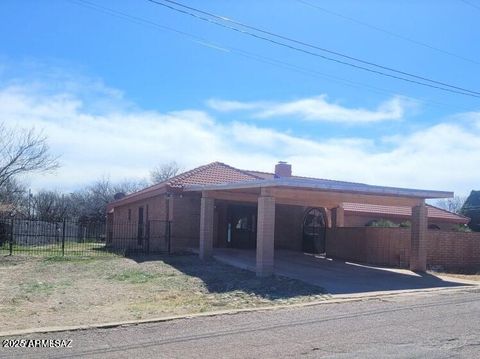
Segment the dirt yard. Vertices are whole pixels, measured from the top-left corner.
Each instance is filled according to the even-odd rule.
[[[201,263],[196,255],[162,256],[144,259],[132,259],[120,257],[105,258],[53,257],[0,257],[0,332],[15,329],[61,326],[111,322],[125,320],[141,319],[235,308],[242,308],[301,302],[328,298],[323,289],[297,281],[281,277],[258,279],[255,274],[213,261]]]

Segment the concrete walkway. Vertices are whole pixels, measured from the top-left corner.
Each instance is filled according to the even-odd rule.
[[[394,291],[404,291],[462,286],[478,284],[473,282],[459,279],[433,275],[429,273],[417,273],[404,269],[398,269],[369,266],[329,259],[299,252],[276,250],[274,273],[280,275],[323,287],[333,295],[352,296],[382,293]],[[255,271],[255,251],[251,250],[225,249],[216,248],[214,252],[214,258],[222,262],[238,267]]]

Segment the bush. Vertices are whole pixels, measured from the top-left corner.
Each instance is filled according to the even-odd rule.
[[[454,227],[454,230],[460,232],[472,232],[472,229],[470,228],[466,225],[459,224]]]
[[[389,220],[381,219],[377,219],[379,220],[374,220],[367,223],[366,226],[369,227],[373,227],[392,228],[399,227],[399,225],[398,225],[393,222]]]

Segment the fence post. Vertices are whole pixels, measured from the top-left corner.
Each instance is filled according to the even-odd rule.
[[[65,236],[66,222],[64,218],[63,220],[62,237],[62,256],[64,256],[65,252]]]
[[[11,221],[10,226],[11,224],[10,230],[9,247],[9,255],[11,256],[13,253],[13,245],[14,227],[14,220],[12,217]]]
[[[169,221],[167,221],[167,248],[168,254],[171,254],[171,222]]]

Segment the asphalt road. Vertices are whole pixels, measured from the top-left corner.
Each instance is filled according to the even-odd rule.
[[[64,349],[29,348],[23,349],[0,348],[0,358],[82,357],[95,358],[293,358],[300,357],[353,358],[480,358],[480,289],[470,289],[462,291],[445,291],[441,293],[408,295],[336,304],[324,304],[307,307],[178,320],[168,322],[133,326],[25,336],[21,339],[72,339],[72,348]]]

